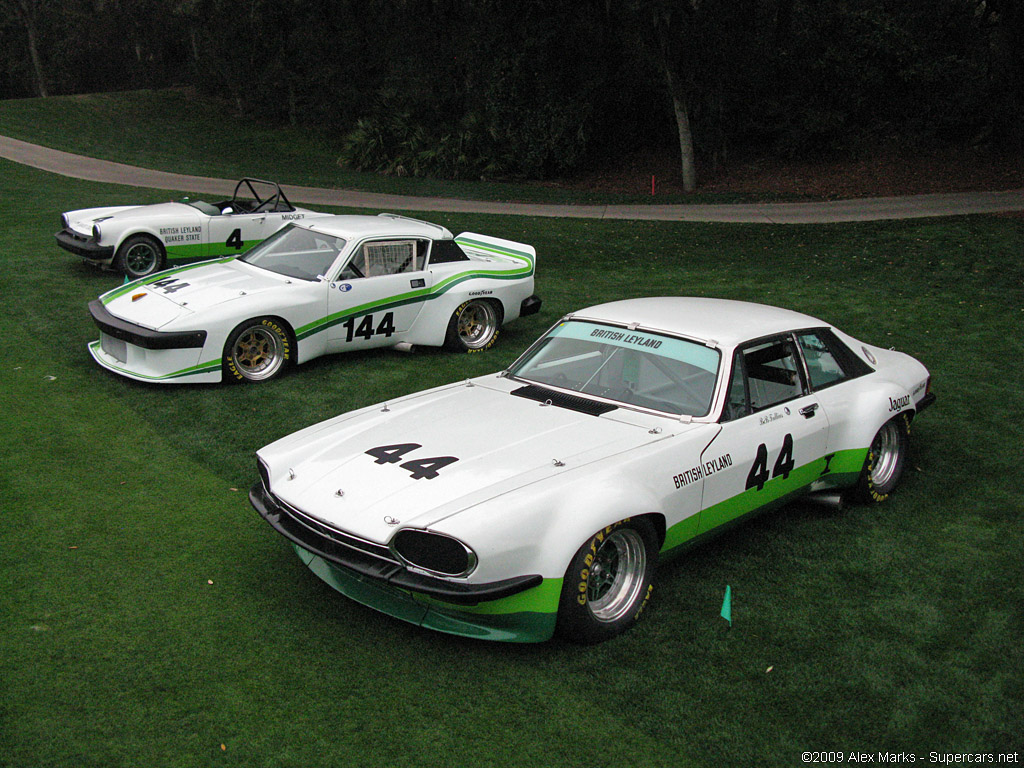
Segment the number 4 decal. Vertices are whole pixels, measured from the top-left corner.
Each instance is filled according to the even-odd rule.
[[[756,488],[759,492],[769,480],[768,461],[768,450],[766,444],[762,443],[758,447],[754,461],[746,480],[745,490]],[[795,462],[793,456],[793,438],[791,434],[786,434],[784,438],[782,448],[779,455],[774,464],[770,477],[775,478],[781,476],[786,480],[795,467]]]
[[[457,457],[447,456],[442,456],[410,460],[398,465],[410,472],[411,479],[433,479],[439,476],[439,470],[459,460]],[[375,464],[392,464],[400,462],[405,455],[423,446],[412,442],[402,444],[387,445],[368,449],[365,453],[375,457]]]
[[[244,242],[241,235],[241,228],[235,228],[226,240],[226,246],[238,250],[244,249]]]

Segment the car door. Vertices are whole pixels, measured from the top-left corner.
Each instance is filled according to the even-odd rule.
[[[734,354],[727,398],[720,421],[721,430],[705,449],[701,459],[700,469],[705,477],[699,530],[705,532],[761,507],[782,502],[788,495],[805,487],[827,470],[826,450],[829,427],[828,418],[816,395],[809,391],[803,366],[792,335],[784,334],[758,340],[738,348]]]
[[[211,217],[208,228],[208,256],[213,256],[241,254],[268,237],[279,229],[282,223],[280,213],[249,213],[234,212]]]
[[[405,239],[382,238],[363,241],[355,248],[343,269],[331,280],[328,304],[329,315],[336,320],[328,331],[328,344],[331,351],[351,350],[393,345],[403,340],[421,312],[424,298],[431,286],[431,275],[425,268],[430,245],[430,240],[409,238]]]

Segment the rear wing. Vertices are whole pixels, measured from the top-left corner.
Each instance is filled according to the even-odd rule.
[[[457,236],[455,240],[465,253],[472,258],[505,261],[520,265],[526,274],[534,274],[536,267],[536,250],[530,245],[476,233],[466,232]]]

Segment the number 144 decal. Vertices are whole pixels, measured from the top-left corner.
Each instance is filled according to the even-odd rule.
[[[786,434],[783,440],[782,448],[769,476],[768,463],[768,447],[763,443],[758,446],[754,461],[746,480],[745,491],[754,488],[760,492],[769,479],[781,476],[786,480],[795,467],[795,462],[793,456],[793,434]]]
[[[439,476],[439,470],[459,460],[457,457],[449,456],[434,457],[413,459],[399,464],[400,467],[409,471],[412,479],[432,479]],[[365,453],[374,457],[376,464],[391,464],[401,462],[405,455],[422,447],[420,444],[410,443],[381,446],[369,449]]]

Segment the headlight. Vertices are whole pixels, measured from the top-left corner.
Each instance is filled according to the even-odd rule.
[[[99,224],[94,224],[92,229],[92,233],[93,239],[97,242],[99,242],[101,238],[101,230]]]
[[[67,213],[63,213],[61,216],[61,225],[63,229],[67,229],[70,225]]]
[[[451,576],[464,576],[473,570],[477,563],[476,554],[468,547],[458,540],[446,535],[415,529],[403,529],[395,534],[390,545],[393,552],[406,564],[440,575]]]

